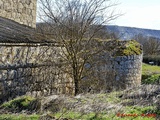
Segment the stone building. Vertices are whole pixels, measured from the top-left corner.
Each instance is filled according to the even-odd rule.
[[[35,28],[36,26],[36,10],[37,0],[0,0],[0,16],[6,18],[10,19],[19,23],[25,25]]]
[[[82,84],[81,85],[82,91],[88,91],[89,87],[91,91],[95,92],[104,91],[108,91],[124,89],[129,88],[136,86],[141,85],[141,81],[142,63],[142,47],[140,44],[133,40],[123,41],[116,40],[114,41],[105,41],[101,42],[101,45],[98,45],[98,48],[102,48],[103,50],[97,54],[88,62],[92,67],[90,71],[87,76],[87,80],[82,80]],[[94,41],[94,45],[98,42]]]
[[[37,96],[55,94],[73,94],[74,88],[73,79],[67,74],[62,71],[61,70],[58,64],[60,60],[61,49],[55,42],[47,39],[44,39],[44,35],[36,32],[34,28],[36,28],[36,0],[1,0],[0,3],[0,98],[1,102],[12,98],[20,95],[29,94]],[[104,48],[104,50],[95,56],[90,64],[94,64],[90,72],[87,77],[87,81],[83,80],[80,82],[81,92],[87,92],[89,87],[93,91],[105,91],[130,87],[130,86],[139,85],[141,84],[141,78],[142,56],[142,50],[140,45],[134,41],[104,41],[100,46],[96,46]],[[94,46],[98,43],[95,41]]]
[[[54,67],[47,61],[48,55],[52,52],[48,53],[48,44],[52,44],[47,41],[42,40],[42,35],[38,34],[35,30],[36,24],[36,4],[37,0],[1,0],[0,3],[0,102],[17,96],[26,94],[28,91],[31,95],[35,91],[42,91],[46,94],[49,94],[51,89],[49,88],[55,89],[52,86],[52,82],[54,81],[54,77],[50,71],[55,72],[57,71],[52,71]],[[53,51],[54,48],[50,48],[50,51]],[[45,50],[45,54],[41,55]],[[51,73],[46,75],[46,72]],[[42,84],[46,82],[46,85]]]

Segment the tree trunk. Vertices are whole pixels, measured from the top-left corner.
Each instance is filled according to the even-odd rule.
[[[74,95],[76,96],[79,92],[79,85],[78,80],[79,79],[75,78],[74,77],[75,89]]]
[[[76,96],[79,92],[79,82],[77,68],[76,69],[75,64],[73,64],[73,77],[74,81],[75,89],[74,95]]]

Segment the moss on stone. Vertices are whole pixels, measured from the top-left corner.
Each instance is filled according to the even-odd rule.
[[[136,41],[134,40],[129,40],[131,41],[127,41],[123,46],[123,44],[119,46],[119,49],[118,47],[115,55],[116,56],[127,56],[134,55],[138,55],[142,54],[142,48],[140,44]],[[120,42],[122,41],[117,41]]]
[[[102,47],[103,49],[104,50],[108,52],[111,52],[113,57],[122,56],[138,55],[142,54],[142,46],[135,40],[125,40],[127,41],[119,40],[115,40],[105,39],[95,38],[91,41],[89,41],[91,42],[86,44],[91,46],[91,49],[98,47],[98,48],[100,51]],[[84,38],[83,40],[85,40]]]

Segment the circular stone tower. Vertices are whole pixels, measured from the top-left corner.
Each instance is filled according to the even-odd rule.
[[[116,41],[104,41],[100,42],[99,46],[97,46],[98,48],[102,52],[100,52],[94,56],[91,60],[91,62],[88,62],[89,66],[92,66],[91,71],[87,76],[85,80],[82,80],[82,87],[85,91],[88,87],[89,88],[96,92],[101,91],[106,91],[119,90],[128,88],[141,85],[142,62],[142,47],[139,43],[134,40],[122,41],[114,40]],[[94,46],[96,44],[95,40],[94,42]]]

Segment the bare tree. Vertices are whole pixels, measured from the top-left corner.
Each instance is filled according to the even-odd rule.
[[[159,53],[160,47],[160,42],[157,38],[151,37],[150,36],[147,42],[148,42],[148,48],[150,48],[146,50],[148,50],[147,53],[151,55],[157,55]]]
[[[74,82],[75,88],[75,95],[79,93],[79,83],[83,77],[82,72],[83,74],[85,64],[88,60],[89,59],[99,51],[97,50],[96,50],[92,47],[97,47],[91,41],[96,38],[99,31],[103,29],[103,25],[107,24],[113,20],[114,20],[120,16],[120,14],[115,14],[115,10],[114,9],[118,4],[115,3],[110,0],[40,0],[41,6],[40,4],[41,9],[40,16],[42,20],[46,23],[48,27],[47,27],[49,31],[45,33],[52,37],[56,42],[63,46],[61,49],[63,53],[61,57],[62,57],[63,64],[67,65],[64,69],[66,73],[69,73]]]
[[[141,35],[143,34],[139,34],[135,36],[134,37],[133,39],[137,40],[139,43],[143,45],[143,49],[144,55],[158,55],[160,50],[160,40],[158,38],[152,37],[148,37]]]

